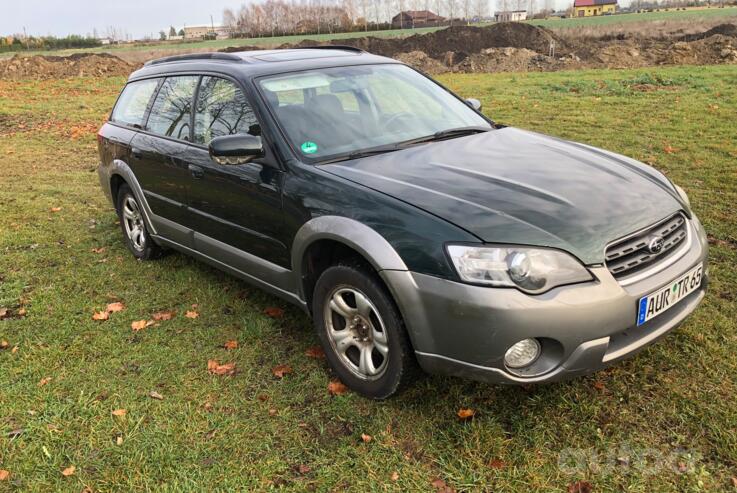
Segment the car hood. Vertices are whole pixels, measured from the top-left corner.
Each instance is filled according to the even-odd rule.
[[[485,242],[547,246],[566,250],[587,264],[603,263],[605,246],[612,241],[651,224],[685,207],[667,179],[656,170],[629,158],[581,144],[568,142],[527,131],[508,127],[479,134],[416,146],[395,152],[320,166],[323,170],[400,199],[459,226]]]

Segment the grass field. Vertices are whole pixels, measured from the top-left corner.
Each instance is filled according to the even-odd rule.
[[[161,44],[141,44],[101,47],[93,49],[82,49],[47,51],[28,51],[20,54],[67,55],[78,52],[107,52],[118,55],[123,55],[137,52],[154,51],[160,56],[168,51],[175,52],[206,50],[216,51],[225,47],[240,46],[276,46],[287,43],[297,43],[303,40],[326,41],[368,36],[383,37],[401,37],[432,32],[445,27],[429,27],[431,28],[401,29],[361,32],[312,35],[300,35],[190,42],[177,42]],[[681,11],[667,11],[580,18],[532,20],[528,22],[533,24],[553,29],[612,27],[622,24],[657,22],[676,22],[691,21],[695,23],[724,18],[724,22],[733,22],[737,16],[737,7],[715,8]],[[0,58],[11,56],[15,53],[0,53]]]
[[[324,361],[305,354],[317,343],[308,319],[295,308],[180,254],[172,254],[157,262],[139,263],[124,249],[116,217],[97,185],[95,130],[109,110],[123,82],[122,78],[16,82],[0,81],[0,309],[8,309],[0,323],[0,491],[220,491],[280,489],[296,491],[587,491],[585,481],[596,491],[735,491],[737,487],[737,308],[734,295],[737,288],[737,142],[733,136],[737,112],[737,72],[730,66],[638,70],[443,76],[442,80],[465,97],[480,97],[488,114],[501,122],[603,146],[651,163],[686,189],[710,236],[712,285],[704,304],[680,329],[631,360],[600,373],[564,383],[529,388],[493,386],[449,378],[427,377],[403,394],[387,402],[371,402],[350,393],[334,396],[327,393],[331,376]],[[164,310],[177,311],[173,318],[135,332],[130,324]],[[234,376],[216,376],[206,370],[210,359],[237,366]],[[119,300],[126,307],[103,321],[92,320],[92,314]],[[461,421],[455,414],[463,407],[477,411],[473,420]],[[294,370],[280,379],[271,374],[276,365],[289,365]],[[285,309],[283,317],[264,313],[273,306]],[[239,347],[225,350],[224,343],[235,340]]]

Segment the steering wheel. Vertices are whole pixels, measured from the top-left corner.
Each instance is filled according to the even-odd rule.
[[[395,114],[390,117],[389,118],[384,124],[385,128],[389,128],[392,124],[396,123],[399,119],[409,117],[415,117],[411,113],[403,111]]]

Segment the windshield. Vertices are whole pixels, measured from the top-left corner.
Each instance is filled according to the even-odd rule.
[[[439,85],[406,66],[397,64],[337,67],[284,74],[260,79],[259,85],[278,121],[294,148],[305,157],[325,159],[342,155],[355,155],[365,150],[389,146],[434,135],[454,129],[471,127],[492,128],[490,123]]]

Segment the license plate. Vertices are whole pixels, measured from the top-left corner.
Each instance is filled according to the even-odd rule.
[[[638,326],[652,319],[670,308],[700,286],[702,277],[703,264],[700,264],[659,290],[644,297],[639,300],[637,322]]]

